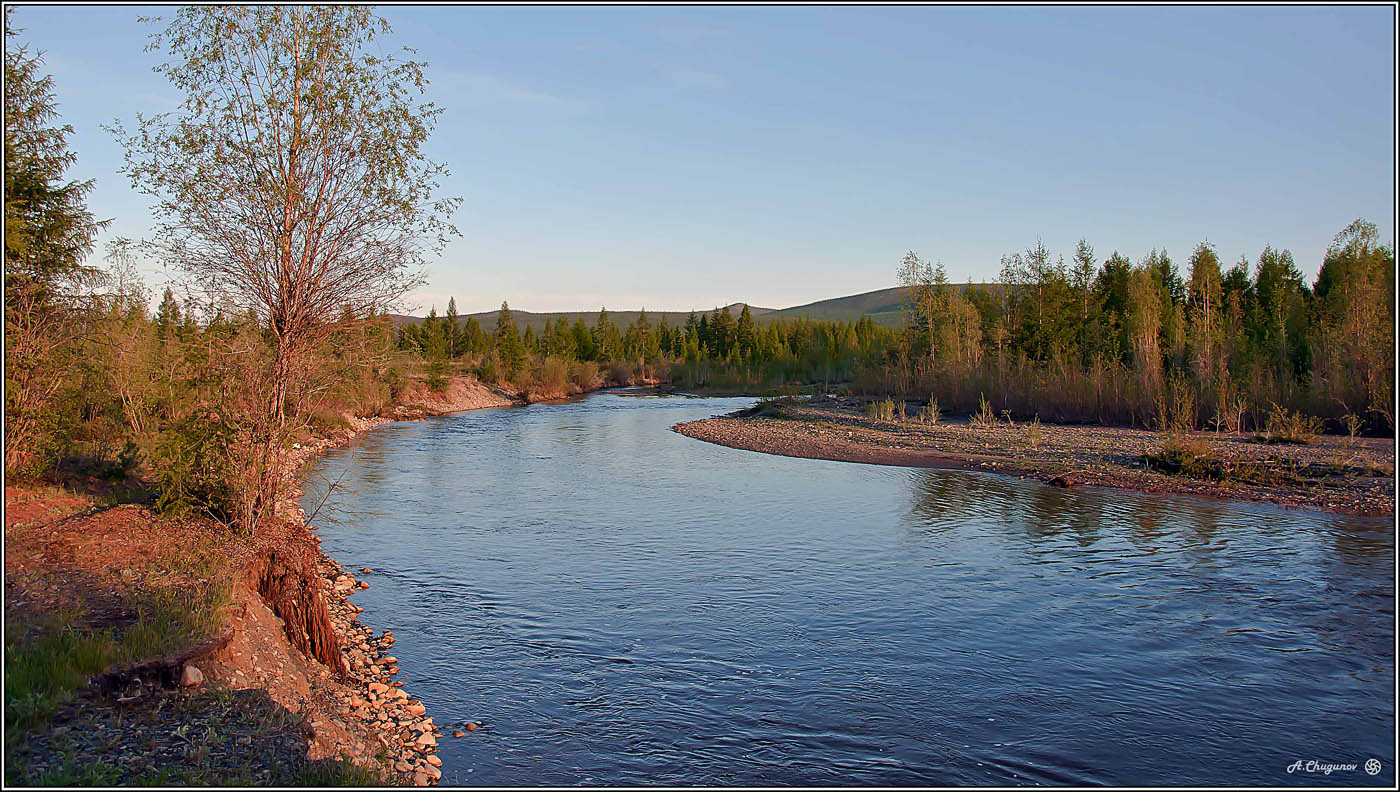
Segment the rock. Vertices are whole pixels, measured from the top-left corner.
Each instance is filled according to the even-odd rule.
[[[434,754],[425,755],[425,761],[430,765],[440,768],[442,761],[439,756]]]
[[[468,723],[465,728],[469,731],[474,731],[478,729],[478,724],[474,723]]]
[[[429,732],[424,732],[416,739],[416,744],[426,746],[437,746],[436,738]]]
[[[466,736],[465,732],[458,730],[454,730],[452,734],[454,738],[461,738]]]
[[[412,770],[412,766],[405,761],[399,760],[394,765],[394,769],[399,772],[406,773]]]
[[[411,702],[407,705],[406,709],[409,714],[415,716],[420,716],[426,714],[426,706],[417,702]]]
[[[365,574],[369,574],[373,572],[372,568],[364,567],[366,568],[362,568],[361,572]]]
[[[440,779],[442,774],[440,770],[437,767],[430,764],[427,764],[420,767],[419,772],[423,772],[430,776],[435,780]]]
[[[371,682],[368,687],[370,693],[377,694],[383,694],[389,692],[390,688],[389,686],[379,682]]]
[[[181,674],[180,683],[181,687],[198,687],[204,680],[204,675],[198,668],[190,664],[184,666]]]
[[[1054,486],[1062,488],[1069,488],[1078,483],[1072,473],[1063,473],[1050,479],[1049,483]]]

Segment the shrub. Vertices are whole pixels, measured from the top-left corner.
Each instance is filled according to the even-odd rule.
[[[257,476],[238,462],[240,445],[238,425],[222,413],[186,415],[160,434],[149,460],[159,494],[156,507],[163,514],[203,513],[223,521],[231,521],[239,514],[240,490],[237,482],[242,481],[245,487],[254,485]]]
[[[307,419],[312,426],[323,433],[331,432],[350,428],[350,424],[343,410],[323,404],[318,404],[309,408],[306,415]]]
[[[867,415],[871,418],[878,421],[893,421],[895,416],[895,406],[892,399],[888,398],[883,400],[871,402],[867,408]]]
[[[484,383],[496,383],[498,380],[498,370],[494,356],[485,356],[474,372],[479,380]]]
[[[1184,376],[1173,376],[1164,392],[1154,400],[1158,429],[1164,432],[1183,433],[1193,431],[1196,426],[1195,401],[1189,382]]]
[[[1305,415],[1302,411],[1292,412],[1275,403],[1267,416],[1265,432],[1254,436],[1255,442],[1297,444],[1305,445],[1313,443],[1322,429],[1322,421],[1315,417]]]
[[[979,411],[970,418],[969,422],[971,426],[978,427],[990,427],[995,426],[999,423],[998,419],[985,395],[979,395]]]
[[[593,363],[581,361],[574,361],[569,364],[568,371],[569,381],[580,391],[590,391],[595,389],[602,383],[597,365]]]
[[[541,385],[547,388],[563,391],[567,389],[569,384],[569,368],[567,362],[559,358],[550,356],[545,359],[542,365],[539,379]]]
[[[1227,466],[1214,455],[1208,442],[1185,432],[1173,431],[1165,434],[1156,452],[1144,454],[1143,461],[1147,468],[1169,473],[1202,478],[1224,478]]]
[[[632,380],[632,375],[633,371],[632,366],[624,362],[615,361],[608,364],[607,371],[607,381],[611,384],[621,386],[629,385]]]
[[[1040,420],[1037,413],[1031,423],[1027,425],[1025,432],[1025,438],[1027,443],[1030,448],[1037,448],[1043,440]]]
[[[936,399],[930,396],[927,404],[917,416],[920,422],[931,425],[935,425],[941,417],[941,411],[938,403]]]

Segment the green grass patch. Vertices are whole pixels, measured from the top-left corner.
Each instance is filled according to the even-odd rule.
[[[231,599],[231,584],[226,574],[186,586],[159,588],[131,596],[126,605],[137,616],[120,627],[83,628],[83,614],[76,609],[50,615],[42,621],[25,625],[11,625],[5,640],[5,721],[8,744],[19,738],[22,731],[48,721],[93,676],[112,668],[172,653],[214,636],[222,625],[224,607]]]

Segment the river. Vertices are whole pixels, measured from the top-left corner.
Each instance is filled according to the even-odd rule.
[[[1105,490],[1065,490],[994,474],[897,468],[770,456],[712,445],[670,432],[672,424],[738,409],[754,400],[634,396],[606,391],[569,403],[482,410],[376,428],[319,460],[308,480],[307,509],[332,479],[340,482],[317,519],[326,551],[349,568],[372,567],[371,588],[354,596],[368,625],[393,631],[405,683],[441,727],[444,785],[1007,785],[1034,784],[1189,785],[1386,784],[1394,771],[1394,530],[1391,522],[1266,506]],[[1307,772],[1308,762],[1357,764],[1353,770]],[[449,733],[469,720],[483,725],[462,739]],[[1379,777],[1364,772],[1368,758],[1382,762]]]

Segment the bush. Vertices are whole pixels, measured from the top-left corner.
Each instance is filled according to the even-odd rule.
[[[1043,440],[1041,428],[1041,423],[1037,413],[1031,423],[1027,425],[1025,432],[1025,438],[1027,443],[1030,448],[1037,448]]]
[[[567,362],[559,358],[550,356],[545,358],[542,364],[538,378],[538,383],[543,390],[559,393],[561,395],[567,395],[569,384],[569,368]]]
[[[1305,415],[1302,411],[1292,412],[1275,403],[1267,417],[1265,433],[1255,435],[1255,442],[1296,444],[1307,445],[1313,443],[1322,429],[1322,421],[1315,417]]]
[[[623,386],[630,384],[633,370],[631,365],[623,362],[614,361],[608,364],[607,369],[607,382],[612,385]]]
[[[1173,432],[1180,433],[1193,431],[1196,427],[1195,399],[1188,380],[1183,376],[1173,376],[1164,392],[1154,400],[1158,429],[1164,432]]]
[[[887,398],[883,400],[871,402],[867,408],[867,415],[871,418],[878,421],[893,421],[895,418],[895,405],[891,398]]]
[[[253,486],[255,477],[235,462],[239,437],[239,426],[219,413],[198,413],[180,419],[160,434],[150,458],[150,465],[159,494],[156,507],[163,514],[202,513],[226,522],[233,520],[239,513],[239,488],[235,482],[243,480],[246,486]]]
[[[568,371],[569,381],[581,392],[594,390],[601,384],[601,380],[597,365],[593,363],[581,361],[574,361],[569,364]]]
[[[1165,433],[1157,451],[1143,455],[1143,462],[1148,468],[1168,473],[1203,478],[1221,479],[1225,477],[1226,467],[1222,461],[1214,455],[1208,442],[1201,438],[1192,436],[1186,432],[1173,432]]]
[[[920,422],[931,425],[935,425],[941,417],[941,411],[938,403],[936,399],[931,396],[927,404],[917,416]]]
[[[997,425],[999,421],[990,404],[984,395],[979,395],[979,411],[969,419],[969,424],[974,427],[992,427]]]
[[[495,384],[498,380],[499,373],[494,356],[486,356],[476,368],[474,372],[477,377],[481,382]]]
[[[323,433],[333,432],[350,428],[350,423],[343,410],[325,404],[316,404],[307,409],[306,418],[313,428]]]

